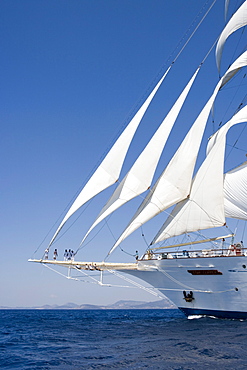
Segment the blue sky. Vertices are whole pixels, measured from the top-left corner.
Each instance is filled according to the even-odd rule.
[[[51,231],[40,248],[41,243],[62,214],[72,198],[76,194],[137,107],[157,81],[160,71],[167,67],[176,54],[175,48],[204,5],[204,0],[173,1],[155,0],[52,0],[32,1],[2,0],[0,7],[0,46],[2,51],[0,60],[1,90],[1,153],[0,158],[2,178],[1,185],[1,271],[0,306],[31,306],[47,304],[61,304],[71,301],[76,303],[109,304],[121,299],[153,300],[157,298],[135,289],[101,288],[95,285],[70,281],[41,266],[26,262],[38,248],[37,256],[41,256],[51,237]],[[168,94],[162,86],[156,102],[150,110],[131,149],[124,168],[128,167],[152,134],[215,40],[224,24],[224,1],[218,0],[205,23],[174,66],[172,75],[167,78]],[[216,83],[218,77],[213,54],[202,78],[204,96],[200,96],[200,85],[181,118],[182,123],[174,133],[174,137],[182,138]],[[74,232],[67,232],[64,242],[56,243],[61,257],[64,248],[76,249],[81,239],[111,193],[107,191],[92,206],[88,215],[80,217]],[[105,235],[81,251],[80,259],[102,259],[114,243],[110,235]],[[132,206],[126,206],[123,211],[127,221],[141,201],[137,199]],[[125,226],[112,216],[112,225],[119,234]],[[137,248],[137,236],[126,250],[132,254]],[[168,154],[174,152],[174,143],[167,147]],[[115,258],[120,259],[122,254],[118,251]],[[223,67],[229,62],[223,60]],[[207,77],[210,71],[212,81]],[[141,249],[145,248],[141,239]],[[208,134],[212,133],[211,125]]]

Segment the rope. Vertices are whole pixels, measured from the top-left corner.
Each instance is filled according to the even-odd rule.
[[[242,235],[242,241],[244,238],[246,226],[246,223],[244,223],[244,227]]]
[[[187,40],[176,56],[173,62],[174,63],[178,58],[189,42],[206,17],[216,2],[216,0],[214,0],[210,7],[201,20],[197,25],[196,27]],[[207,1],[202,8],[203,9],[199,12],[202,13],[203,10],[208,2],[209,1]],[[203,61],[205,61],[205,60],[208,55],[207,53],[207,55]],[[209,50],[211,51],[214,45],[213,45],[211,49]],[[198,14],[197,17],[195,19],[199,18],[198,17]],[[186,35],[187,31],[188,32],[187,30],[185,34]],[[195,22],[194,20],[193,24]],[[184,37],[181,40],[185,37],[184,35]],[[181,44],[181,41],[180,42]]]
[[[163,299],[163,297],[162,297],[157,293],[151,289],[144,286],[120,274],[113,270],[106,270],[109,272],[124,280],[129,282],[137,287],[146,291],[149,293],[158,297],[161,299]]]

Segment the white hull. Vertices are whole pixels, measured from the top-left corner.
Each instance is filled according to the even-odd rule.
[[[138,261],[138,270],[126,270],[125,272],[135,276],[147,282],[158,290],[167,297],[181,310],[187,315],[198,314],[209,315],[226,318],[247,318],[247,256],[227,256],[229,257],[185,258]],[[183,291],[187,294],[191,291],[193,292],[193,298],[191,302],[185,300]]]

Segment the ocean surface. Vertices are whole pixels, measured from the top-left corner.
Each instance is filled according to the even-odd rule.
[[[247,369],[247,321],[214,319],[215,318],[193,317],[189,320],[177,310],[0,310],[0,369],[30,369],[35,370],[42,369],[88,369],[171,369],[175,370],[196,369]]]

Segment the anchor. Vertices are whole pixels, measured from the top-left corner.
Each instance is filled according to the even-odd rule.
[[[186,302],[192,302],[194,300],[193,293],[191,290],[189,293],[186,293],[186,291],[183,291],[184,298]]]

